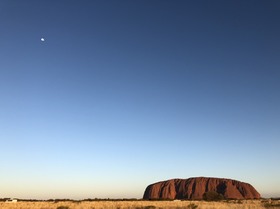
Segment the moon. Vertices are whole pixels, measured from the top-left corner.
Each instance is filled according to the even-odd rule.
[[[43,43],[45,40],[45,38],[42,37],[41,40]]]

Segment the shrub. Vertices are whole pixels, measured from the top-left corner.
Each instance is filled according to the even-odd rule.
[[[242,204],[243,203],[242,200],[238,200],[237,202],[238,204]]]
[[[279,208],[280,207],[280,203],[276,203],[268,202],[264,204],[264,207],[267,208]]]
[[[210,201],[219,201],[224,200],[224,196],[223,195],[218,193],[214,191],[209,191],[203,194],[203,200]]]
[[[187,209],[197,209],[198,205],[192,204],[194,203],[190,203],[187,207]]]
[[[145,206],[144,209],[155,209],[157,207],[153,206]]]
[[[67,206],[61,206],[57,207],[57,209],[69,209],[69,207]]]

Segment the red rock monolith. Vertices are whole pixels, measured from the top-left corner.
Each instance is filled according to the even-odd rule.
[[[241,182],[236,180],[221,178],[197,177],[196,178],[180,179],[173,179],[165,181],[158,182],[150,185],[146,188],[143,198],[144,199],[186,199],[199,200],[203,199],[203,194],[209,191],[214,191],[218,193],[223,195],[227,199],[259,199],[260,195],[253,186],[247,183]]]

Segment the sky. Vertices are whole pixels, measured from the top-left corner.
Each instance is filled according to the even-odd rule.
[[[0,198],[9,197],[32,199],[67,198],[77,199],[92,198],[142,198],[145,189],[149,184],[168,179],[196,177],[200,176],[228,178],[250,183],[265,197],[280,197],[280,152],[280,38],[280,1],[276,0],[212,0],[183,1],[149,0],[104,0],[59,0],[0,0],[0,165]]]

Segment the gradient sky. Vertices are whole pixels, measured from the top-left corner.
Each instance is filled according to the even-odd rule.
[[[35,198],[43,199],[54,198],[141,198],[147,185],[155,182],[172,178],[185,178],[201,176],[230,178],[251,183],[265,197],[280,196],[280,151],[280,26],[280,0],[215,0],[177,1],[151,0],[120,1],[68,0],[0,0],[0,140],[1,144],[0,159],[0,197]]]

